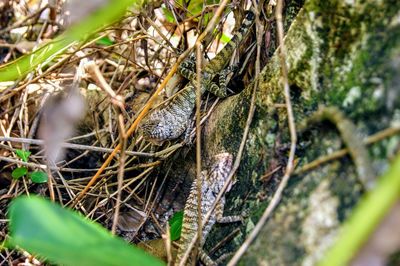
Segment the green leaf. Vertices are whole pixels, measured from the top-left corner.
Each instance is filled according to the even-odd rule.
[[[69,28],[61,35],[55,39],[45,44],[33,52],[22,56],[15,60],[6,64],[0,65],[0,82],[16,80],[22,78],[27,74],[33,71],[38,67],[43,67],[51,62],[57,56],[65,52],[69,48],[74,45],[82,42],[88,39],[96,32],[116,21],[125,14],[126,8],[136,3],[136,7],[141,7],[144,1],[134,0],[110,0],[104,5],[90,13],[90,15],[86,17],[81,21],[73,25]]]
[[[109,46],[114,44],[114,43],[110,38],[106,36],[107,37],[100,38],[100,39],[96,41],[96,44],[105,46]]]
[[[171,23],[174,23],[175,21],[175,19],[172,12],[167,8],[166,9],[165,4],[162,5],[162,10],[167,21]]]
[[[357,205],[349,218],[345,221],[335,242],[332,246],[326,253],[323,259],[318,265],[323,266],[350,265],[351,261],[360,250],[371,235],[381,223],[399,199],[400,193],[400,153],[393,162],[390,168],[378,181],[375,188],[364,195]]]
[[[204,5],[204,0],[192,0],[189,5],[188,7],[188,11],[195,16],[200,15],[201,11],[202,12]]]
[[[96,223],[87,219],[75,212],[65,209],[58,205],[39,197],[20,197],[12,201],[9,211],[9,217],[10,221],[9,226],[11,237],[8,244],[16,245],[34,254],[38,254],[45,257],[50,261],[60,265],[89,266],[100,265],[104,266],[113,265],[129,265],[152,266],[164,265],[157,259],[152,257],[141,250],[130,245],[121,239],[114,237],[106,230]]]
[[[15,169],[14,169],[11,174],[14,179],[18,179],[23,176],[27,174],[28,170],[26,167],[19,167]]]
[[[16,149],[15,154],[16,152],[16,154],[22,161],[27,162],[29,157],[31,153],[32,152],[24,150]]]
[[[228,43],[231,39],[230,37],[223,33],[221,36],[220,40],[224,43]]]
[[[179,211],[173,215],[169,221],[170,229],[170,236],[172,241],[174,241],[180,238],[181,234],[182,225],[183,221],[183,211]]]
[[[45,183],[49,180],[48,179],[47,173],[40,171],[35,171],[28,174],[28,175],[32,181],[32,182],[37,183]]]

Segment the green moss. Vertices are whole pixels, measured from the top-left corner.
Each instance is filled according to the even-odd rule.
[[[319,105],[338,106],[356,125],[361,134],[360,138],[388,127],[399,120],[400,114],[399,72],[400,40],[400,25],[394,18],[400,9],[400,1],[364,1],[345,4],[350,1],[313,1],[307,2],[291,25],[286,37],[287,59],[289,67],[289,76],[295,119],[298,123],[311,114]],[[271,265],[294,265],[315,261],[334,236],[336,227],[347,218],[363,192],[356,175],[353,161],[348,157],[343,157],[299,176],[292,176],[280,203],[242,260],[240,265],[251,265],[265,263]],[[258,178],[278,166],[285,167],[290,139],[287,126],[287,114],[285,108],[278,108],[274,105],[284,103],[283,91],[279,84],[280,74],[279,58],[276,53],[260,74],[257,98],[257,109],[246,144],[246,148],[237,176],[239,181],[228,195],[227,211],[239,208],[251,210],[251,220],[255,223],[261,217],[280,181],[283,172],[275,173],[268,182],[263,182]],[[225,125],[218,125],[207,139],[215,151],[219,149],[213,144],[215,131],[219,133],[220,143],[234,151],[238,149],[250,102],[252,88],[251,84],[239,95],[226,101],[217,116],[224,119]],[[344,145],[335,127],[326,122],[310,128],[306,133],[299,135],[296,157],[299,167],[340,148]],[[375,170],[380,174],[387,167],[388,159],[395,151],[400,141],[400,137],[396,136],[371,146],[369,150]],[[337,225],[320,230],[311,231],[310,222],[319,212],[329,216]],[[311,198],[326,195],[328,209],[311,207]],[[306,241],[305,232],[311,232],[315,235],[311,242]],[[236,238],[241,240],[246,232],[242,227],[243,236]],[[320,246],[316,242],[320,236]]]
[[[387,264],[389,266],[393,266],[400,265],[400,251],[399,251],[397,252],[396,252],[390,256],[388,261]]]

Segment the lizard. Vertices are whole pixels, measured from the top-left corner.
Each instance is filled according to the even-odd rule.
[[[226,152],[218,154],[214,158],[213,163],[209,169],[201,172],[201,220],[204,221],[206,214],[211,208],[217,196],[225,184],[231,170],[233,158],[231,154]],[[184,211],[181,235],[178,241],[178,246],[177,255],[175,261],[175,265],[179,265],[187,249],[198,230],[198,203],[197,178],[192,184],[189,196],[184,207]],[[225,201],[225,197],[223,196],[216,206],[215,210],[203,228],[199,254],[202,261],[207,265],[217,265],[201,248],[204,244],[205,240],[213,225],[217,222],[221,223],[242,222],[242,215],[232,216],[223,216],[223,212]],[[192,250],[185,265],[192,265],[197,260],[194,256],[194,252]],[[229,191],[231,186],[226,190]]]
[[[189,70],[188,65],[193,67],[194,63],[189,60],[183,62],[179,68],[180,74],[191,81],[181,90],[173,96],[150,112],[140,123],[139,128],[144,138],[154,143],[159,144],[167,140],[177,139],[185,131],[189,124],[191,115],[195,106],[196,98],[196,88],[195,83],[196,79],[196,75],[193,70]],[[239,45],[249,31],[255,20],[255,14],[251,11],[246,11],[245,17],[241,26],[232,38],[216,56],[206,64],[201,73],[201,95],[207,90],[219,97],[226,97],[226,82],[225,78],[227,73],[233,69],[226,67],[234,51]],[[219,86],[212,80],[219,75]]]

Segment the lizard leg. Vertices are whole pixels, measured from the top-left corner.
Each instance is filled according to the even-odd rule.
[[[213,82],[210,83],[207,90],[211,92],[215,95],[221,98],[225,98],[227,95],[227,77],[230,73],[235,71],[238,67],[237,65],[231,65],[233,66],[229,66],[221,71],[219,75],[219,82],[218,80],[219,85]]]
[[[194,121],[191,120],[193,119],[189,119],[187,122],[187,125],[184,136],[184,141],[186,145],[189,145],[193,144],[193,140],[190,135],[194,127]]]
[[[234,252],[230,252],[222,255],[217,259],[214,261],[202,248],[199,252],[199,257],[202,262],[207,266],[216,266],[221,264],[227,259],[233,256],[234,254]]]
[[[200,249],[199,254],[200,260],[207,266],[217,266],[218,264],[211,259],[204,250]]]
[[[231,73],[232,73],[238,69],[238,65],[237,64],[229,66],[222,70],[219,76],[219,81],[220,87],[223,87],[226,92],[227,84],[228,86],[226,77]]]
[[[243,220],[243,215],[227,216],[223,216],[223,212],[224,204],[225,203],[221,202],[220,203],[216,205],[215,211],[216,215],[216,221],[219,223],[223,223],[242,222]],[[200,259],[205,265],[217,265],[233,254],[229,253],[221,256],[215,261],[214,261],[202,250],[201,249],[199,253]]]
[[[233,256],[234,254],[234,252],[228,252],[230,253],[226,253],[222,255],[217,259],[216,258],[215,262],[217,265],[221,264],[227,259]]]
[[[217,204],[215,209],[216,215],[216,221],[219,223],[225,223],[242,222],[243,220],[243,215],[237,215],[227,216],[223,216],[223,207],[224,209],[223,203],[218,203],[220,204]]]

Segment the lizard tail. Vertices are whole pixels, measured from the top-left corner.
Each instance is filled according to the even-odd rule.
[[[230,60],[227,60],[230,58],[234,51],[247,34],[252,26],[255,20],[255,15],[252,11],[248,10],[245,13],[245,17],[243,22],[239,29],[232,38],[218,54],[215,58],[214,58],[207,64],[205,68],[205,72],[217,72],[224,68],[226,63]]]

